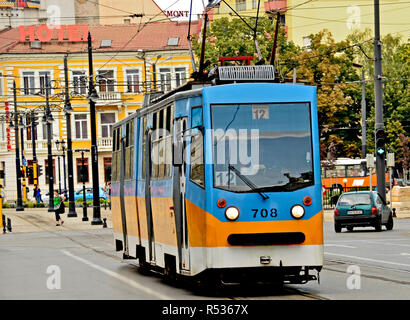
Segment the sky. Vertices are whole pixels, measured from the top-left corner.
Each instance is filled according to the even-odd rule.
[[[170,19],[178,21],[189,21],[189,13],[190,8],[191,0],[154,0],[159,7],[164,11],[171,11],[173,15],[177,15],[176,11],[184,11],[184,16],[180,17],[171,16]],[[192,20],[197,20],[197,14],[202,14],[204,7],[208,4],[208,0],[192,0]]]

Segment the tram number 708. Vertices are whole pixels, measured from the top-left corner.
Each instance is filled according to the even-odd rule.
[[[261,216],[262,218],[266,218],[270,217],[275,218],[277,217],[277,209],[275,208],[268,209],[262,208],[264,209],[251,209],[253,212],[253,218],[258,218],[256,217]]]

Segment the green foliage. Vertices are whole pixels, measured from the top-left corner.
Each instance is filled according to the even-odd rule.
[[[205,61],[210,61],[212,67],[219,64],[219,57],[242,56],[254,56],[253,64],[259,60],[255,46],[254,37],[254,32],[249,26],[254,27],[256,23],[256,19],[252,18],[244,18],[248,26],[239,18],[231,19],[225,17],[211,21],[210,26],[207,30],[205,57]],[[259,17],[256,35],[256,38],[259,45],[262,57],[267,65],[270,60],[272,50],[275,25],[275,20],[272,20],[267,17]],[[277,49],[281,59],[285,59],[289,57],[300,50],[296,45],[286,40],[284,29],[282,27],[278,33],[278,40]],[[200,56],[201,52],[202,40],[198,35],[193,35],[193,46],[196,56]],[[289,71],[285,66],[281,73],[286,73]]]

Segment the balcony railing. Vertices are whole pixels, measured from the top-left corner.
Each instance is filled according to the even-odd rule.
[[[117,100],[121,100],[121,93],[119,92],[100,92],[102,91],[98,92],[99,97],[98,102],[101,101],[108,101]]]
[[[98,150],[103,151],[110,151],[112,148],[112,137],[101,137],[97,138],[97,146]]]

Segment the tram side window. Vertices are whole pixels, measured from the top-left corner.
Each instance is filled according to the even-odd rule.
[[[132,120],[126,124],[126,128],[125,147],[125,180],[129,180],[133,178],[133,152],[134,148],[133,144],[134,138],[133,139],[134,129],[134,121]]]
[[[142,165],[141,176],[142,180],[145,180],[146,168],[146,158],[145,160],[146,154],[146,135],[145,133],[147,125],[147,121],[146,117],[145,117],[141,119],[142,126],[141,124],[141,131],[140,136],[142,140]]]
[[[204,138],[201,130],[197,129],[192,129],[191,136],[191,142],[190,146],[191,150],[190,154],[191,158],[190,160],[191,166],[190,175],[190,179],[201,186],[205,186],[204,157]],[[192,108],[192,115],[195,109],[199,108]],[[195,114],[199,114],[196,111]],[[201,108],[203,107],[198,107]]]
[[[173,109],[171,105],[153,114],[153,119],[154,121],[153,126],[158,130],[154,130],[152,136],[152,147],[151,152],[152,166],[151,175],[153,179],[166,179],[171,177],[172,153],[172,127]]]
[[[117,182],[119,178],[119,170],[120,162],[118,157],[119,151],[119,146],[117,137],[119,136],[119,132],[120,128],[118,128],[114,130],[113,135],[113,150],[112,169],[112,180],[113,182]]]

